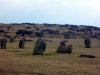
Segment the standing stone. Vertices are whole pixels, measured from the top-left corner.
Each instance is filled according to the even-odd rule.
[[[71,54],[72,52],[72,45],[65,45],[65,43],[66,42],[62,41],[61,40],[60,45],[57,49],[56,53],[66,53]]]
[[[1,48],[1,38],[0,40],[0,50]]]
[[[57,49],[56,53],[64,53],[65,47],[66,46],[60,45]]]
[[[72,45],[66,45],[65,48],[64,52],[70,54],[72,53]]]
[[[25,42],[24,38],[23,40],[22,38],[19,42],[19,48],[24,48]]]
[[[1,49],[6,49],[6,46],[7,42],[6,38],[2,38],[0,42],[1,42]]]
[[[90,43],[91,45],[91,40],[89,38],[85,38],[84,40],[85,46],[85,48],[91,48]]]
[[[63,52],[65,49],[65,45],[64,41],[61,41],[60,44],[60,46],[58,47],[56,52],[59,53],[63,53]]]
[[[10,43],[13,43],[14,42],[14,38],[12,36],[10,39]]]
[[[34,45],[33,55],[43,55],[44,50],[45,52],[46,47],[46,43],[44,42],[42,38],[39,38],[36,42],[35,47]]]

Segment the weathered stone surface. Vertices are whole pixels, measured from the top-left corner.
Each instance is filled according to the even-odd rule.
[[[58,48],[56,52],[59,53],[68,53],[68,54],[72,53],[72,45],[65,45],[64,41],[62,41],[61,43],[60,41],[60,46]]]
[[[57,50],[56,52],[59,53],[64,53],[65,47],[66,46],[60,45]]]
[[[6,46],[7,42],[6,38],[2,38],[0,42],[1,49],[6,49]]]
[[[35,47],[34,45],[33,55],[43,55],[44,50],[45,52],[46,47],[46,43],[44,42],[42,38],[39,38],[36,42]]]
[[[85,46],[85,48],[91,48],[90,43],[91,45],[91,40],[89,38],[85,38],[84,40]]]
[[[24,38],[23,40],[22,38],[19,42],[19,48],[24,48],[25,42]]]
[[[64,52],[68,53],[69,54],[73,53],[72,52],[72,45],[66,45],[65,48]]]

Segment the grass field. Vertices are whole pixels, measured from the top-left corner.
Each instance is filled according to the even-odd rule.
[[[14,43],[10,43],[8,39],[7,48],[8,49],[0,49],[0,75],[100,75],[100,42],[98,40],[94,39],[90,40],[92,41],[91,47],[93,48],[87,48],[87,50],[84,46],[84,40],[82,39],[68,39],[68,42],[65,44],[72,44],[73,46],[73,50],[72,54],[68,55],[69,54],[59,54],[55,53],[56,50],[59,45],[60,41],[64,39],[58,38],[45,38],[47,39],[51,39],[53,41],[52,43],[46,42],[47,43],[47,47],[44,53],[44,55],[32,55],[33,50],[35,42],[36,42],[37,38],[33,38],[33,42],[27,42],[25,43],[25,47],[24,49],[20,49],[18,48],[18,44],[19,42],[17,38]],[[95,56],[97,57],[95,58],[81,58],[77,57],[81,54],[91,54]]]

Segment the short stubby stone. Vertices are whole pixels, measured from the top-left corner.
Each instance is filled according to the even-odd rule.
[[[57,49],[56,53],[66,53],[71,54],[72,52],[72,45],[65,45],[65,43],[66,42],[62,41],[61,40],[60,45]]]
[[[23,39],[22,38],[19,42],[19,48],[24,48],[25,44],[25,40]]]
[[[90,43],[91,45],[91,40],[89,38],[85,38],[84,40],[85,48],[91,48]]]

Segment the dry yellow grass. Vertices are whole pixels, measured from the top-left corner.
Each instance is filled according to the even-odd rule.
[[[25,49],[18,49],[18,40],[20,39],[16,39],[16,42],[12,43],[8,42],[7,45],[7,49],[0,49],[0,75],[100,75],[100,45],[97,39],[92,39],[92,43],[91,46],[93,47],[88,49],[84,48],[84,46],[83,39],[68,39],[69,42],[65,43],[68,44],[72,44],[73,46],[73,51],[71,55],[65,54],[59,54],[55,53],[56,50],[59,45],[59,42],[64,39],[58,38],[53,38],[53,43],[51,43],[47,42],[47,47],[45,53],[44,51],[44,55],[32,55],[34,45],[37,38],[35,38],[34,37],[33,42],[26,42],[25,45]],[[79,58],[78,56],[83,53],[86,54],[91,54],[96,56],[98,58]],[[52,39],[50,38],[45,38],[48,39]]]

